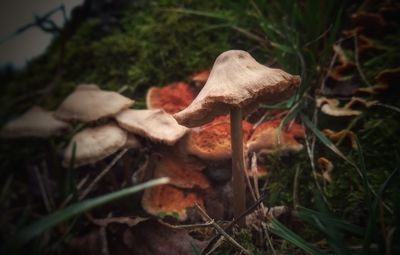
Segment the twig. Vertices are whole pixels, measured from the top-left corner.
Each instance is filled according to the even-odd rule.
[[[127,87],[129,86],[125,85],[121,87],[117,92],[121,94],[129,88]]]
[[[41,177],[40,173],[37,167],[34,167],[34,172],[38,182],[40,191],[47,211],[48,212],[50,213],[52,211],[48,197],[46,192],[45,189],[42,178]]]
[[[318,176],[315,165],[314,160],[314,154],[312,149],[308,138],[306,134],[306,139],[305,139],[307,151],[310,161],[310,163],[312,170],[313,175],[315,183],[321,195],[321,196],[327,204],[329,204],[325,196],[322,195],[323,193],[322,189],[319,183],[317,176]]]
[[[270,237],[268,231],[268,227],[264,224],[266,223],[262,223],[262,224],[264,227],[264,229],[266,236],[268,242],[270,247],[273,254],[274,255],[276,255],[276,252],[274,248]]]
[[[255,173],[253,177],[254,187],[256,197],[255,201],[260,198],[260,193],[258,183],[258,178],[257,171],[258,173],[257,162],[257,156],[255,152],[253,152],[251,160],[251,169],[252,173]]]
[[[305,48],[311,44],[318,41],[319,40],[325,36],[332,28],[332,24],[330,24],[330,26],[316,38],[306,43],[305,43],[303,47]]]
[[[92,190],[96,184],[100,181],[100,179],[108,173],[117,162],[128,150],[129,149],[124,149],[119,153],[114,157],[114,158],[104,169],[89,185],[81,194],[79,197],[79,200],[81,200],[85,198]]]
[[[198,228],[209,227],[213,225],[214,223],[215,225],[214,220],[211,220],[211,221],[203,223],[197,224],[193,224],[179,225],[175,225],[164,222],[161,223],[169,227],[176,229],[187,229]]]
[[[254,202],[258,200],[257,199],[255,191],[252,185],[251,184],[250,178],[249,175],[248,164],[246,164],[244,171],[245,172],[244,174],[246,178],[246,181],[250,191],[252,197],[254,201]]]
[[[44,180],[45,184],[44,186],[46,193],[48,197],[49,203],[52,209],[56,208],[54,200],[53,194],[54,193],[50,192],[49,180],[48,169],[46,162],[47,161],[42,161],[43,174],[45,179]]]
[[[105,255],[109,255],[110,254],[108,246],[108,243],[106,229],[105,227],[101,227],[99,232],[101,240],[101,254]]]
[[[203,218],[206,221],[212,224],[212,226],[234,246],[245,254],[250,254],[250,252],[248,251],[238,243],[229,235],[217,224],[214,221],[200,206],[196,203],[195,207],[198,212]]]
[[[61,209],[65,207],[70,201],[73,197],[75,195],[71,194],[61,203],[61,205],[57,208],[60,209]],[[80,190],[84,185],[87,182],[89,175],[87,175],[78,183],[77,188],[77,190]]]
[[[399,108],[395,106],[390,105],[377,102],[378,103],[373,104],[373,106],[380,106],[394,111],[398,113],[400,113],[400,108]]]
[[[224,229],[226,232],[230,230],[236,223],[236,222],[250,213],[264,200],[267,194],[265,192],[258,200],[245,211],[236,219],[235,219],[228,224]],[[203,249],[202,254],[202,255],[207,254],[211,251],[214,250],[214,247],[217,246],[220,241],[222,237],[221,234],[217,234],[217,235],[213,237],[206,247]]]
[[[337,53],[335,52],[332,58],[327,71],[326,72],[326,73],[323,79],[322,80],[321,85],[320,89],[321,87],[321,93],[324,94],[325,94],[325,86],[328,76],[329,72],[332,70],[334,65],[337,58]]]
[[[393,236],[396,230],[396,227],[392,227],[394,228],[389,229],[386,240],[385,239],[386,251],[385,255],[391,255],[391,245],[393,238]]]

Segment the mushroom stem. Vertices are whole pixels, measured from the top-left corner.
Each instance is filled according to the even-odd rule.
[[[231,136],[232,158],[232,181],[233,197],[232,201],[234,212],[234,217],[238,218],[241,213],[245,211],[246,207],[245,202],[245,185],[244,166],[243,143],[242,116],[242,112],[241,108],[237,107],[231,107],[230,111],[231,127]],[[243,217],[238,223],[241,227],[245,227],[245,221]]]

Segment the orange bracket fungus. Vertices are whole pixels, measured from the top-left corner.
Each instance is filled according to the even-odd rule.
[[[192,155],[196,156],[204,160],[222,160],[231,158],[232,154],[231,147],[231,138],[230,121],[229,116],[216,117],[212,122],[195,129],[191,129],[187,138],[184,145],[185,151]],[[246,142],[251,130],[252,125],[246,121],[242,121],[243,129],[243,134],[244,138],[243,142]]]
[[[211,121],[217,116],[230,113],[231,122],[232,170],[232,176],[234,216],[237,217],[246,209],[245,200],[245,178],[243,146],[243,130],[242,126],[243,112],[247,113],[255,110],[260,102],[272,104],[279,102],[289,97],[300,83],[300,77],[290,75],[282,70],[269,68],[257,62],[249,53],[239,50],[231,50],[221,54],[216,60],[214,64],[207,82],[192,103],[185,109],[179,112],[174,115],[175,119],[182,125],[190,127],[194,127],[203,125]],[[244,221],[243,219],[238,223],[243,227]]]
[[[204,205],[203,199],[200,195],[195,192],[182,190],[171,185],[160,185],[155,187],[145,190],[142,198],[142,205],[145,210],[152,215],[159,216],[163,214],[168,215],[175,215],[179,221],[185,221],[187,218],[187,208],[194,207],[196,203],[202,206]]]
[[[203,87],[204,85],[207,81],[210,74],[211,70],[207,70],[199,72],[198,72],[192,75],[191,78],[191,79],[194,83],[196,87]]]
[[[155,167],[154,172],[154,178],[168,177],[170,179],[170,183],[175,186],[180,188],[191,189],[195,188],[206,189],[209,187],[209,183],[207,179],[202,172],[204,166],[199,162],[190,159],[176,153],[170,152],[166,152],[161,154],[161,158]]]
[[[148,90],[146,98],[146,104],[148,109],[164,109],[168,113],[172,114],[180,111],[189,105],[193,101],[194,97],[193,93],[190,87],[187,83],[183,82],[176,82],[161,88],[157,87],[152,87]]]
[[[303,145],[296,140],[296,138],[305,138],[305,130],[303,126],[297,123],[293,123],[287,127],[282,129],[280,133],[279,128],[281,123],[281,119],[277,119],[275,120],[267,121],[258,126],[254,131],[252,135],[247,143],[247,147],[249,152],[256,152],[263,151],[261,152],[271,153],[275,151],[279,151],[283,154],[295,153],[303,149]]]

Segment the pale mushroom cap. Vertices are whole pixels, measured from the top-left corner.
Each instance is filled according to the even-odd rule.
[[[69,124],[54,118],[53,112],[44,110],[38,106],[34,106],[26,112],[21,116],[9,122],[5,125],[1,131],[1,136],[6,138],[27,137],[49,137],[54,135],[58,135],[70,128]]]
[[[272,69],[258,63],[249,53],[239,50],[232,50],[223,53],[216,59],[207,82],[194,100],[187,108],[176,114],[174,116],[179,123],[188,127],[192,127],[199,126],[211,121],[215,116],[227,114],[231,107],[238,107],[243,108],[245,112],[249,112],[255,109],[260,101],[271,104],[276,103],[285,99],[292,94],[300,82],[300,77],[291,75],[279,69]]]
[[[134,101],[115,92],[111,91],[104,91],[91,84],[85,84],[77,87],[73,93],[71,94],[64,100],[55,113],[55,117],[67,121],[76,121],[89,122],[98,120],[98,119],[112,116],[125,109],[129,108],[133,105]]]
[[[92,164],[114,153],[125,146],[127,139],[127,133],[115,124],[107,124],[107,125],[91,128],[87,128],[75,134],[66,149],[64,155],[64,166],[67,166],[72,158],[73,145],[76,144],[75,162],[75,166],[79,166],[92,163]]]
[[[173,117],[169,114],[164,111],[159,109],[153,110],[132,110],[128,109],[116,115],[115,117],[120,126],[128,131],[145,137],[151,140],[164,143],[170,145],[175,144],[188,130],[186,127],[179,125]]]
[[[183,191],[179,189],[169,185],[160,185],[155,187],[145,190],[142,199],[142,205],[145,211],[146,211],[150,214],[157,216],[161,214],[172,215],[176,214],[179,218],[177,219],[180,221],[185,221],[187,218],[187,209],[195,206],[196,203],[203,207],[204,202],[202,197],[198,194],[194,192]]]
[[[140,142],[134,135],[130,134],[128,134],[126,142],[124,146],[124,148],[129,149],[131,149],[136,150],[141,148],[142,146]]]

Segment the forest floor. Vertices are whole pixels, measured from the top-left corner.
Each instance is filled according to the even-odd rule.
[[[89,1],[74,10],[66,26],[54,32],[54,40],[45,53],[29,62],[22,71],[9,67],[1,69],[0,123],[3,127],[0,148],[1,191],[0,196],[1,251],[5,254],[105,254],[207,254],[313,254],[400,254],[400,178],[399,174],[400,122],[399,82],[400,78],[400,5],[390,1],[269,1],[186,1],[167,0],[163,1],[96,1]],[[135,135],[137,144],[121,147],[89,164],[79,163],[78,150],[72,141],[85,130],[111,125],[117,126],[118,118],[113,116],[89,122],[76,120],[69,123],[70,129],[61,135],[52,137],[19,137],[13,130],[7,134],[6,125],[35,105],[57,113],[62,102],[81,84],[97,84],[96,90],[113,91],[133,102],[127,107],[136,112],[150,107],[149,88],[154,98],[166,97],[161,104],[150,108],[162,108],[171,115],[186,107],[200,91],[217,56],[230,49],[246,50],[260,63],[301,77],[301,84],[293,96],[284,102],[272,105],[264,101],[256,111],[244,117],[243,127],[246,138],[251,142],[260,126],[268,126],[273,134],[284,137],[282,142],[270,142],[254,154],[246,155],[246,165],[250,172],[247,185],[246,227],[234,225],[241,219],[232,220],[231,158],[205,160],[192,151],[187,160],[177,151],[199,132],[220,138],[229,133],[229,121],[223,118],[215,120],[212,125],[188,130],[189,134],[171,143],[150,135],[154,126],[150,125]],[[182,178],[179,185],[174,183],[165,184],[164,176]],[[150,201],[164,209],[156,212],[149,205]],[[186,166],[174,166],[182,160]],[[175,171],[165,175],[169,167]],[[220,128],[208,130],[213,125]],[[72,153],[66,161],[68,150]]]

